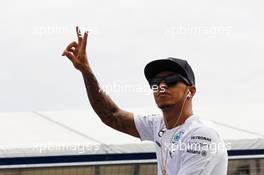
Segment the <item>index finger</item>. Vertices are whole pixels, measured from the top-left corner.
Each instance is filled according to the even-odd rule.
[[[78,44],[81,44],[82,40],[82,37],[81,32],[78,26],[76,26],[76,31],[78,40]]]

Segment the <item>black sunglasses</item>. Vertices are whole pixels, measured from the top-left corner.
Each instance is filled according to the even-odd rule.
[[[184,78],[179,75],[168,75],[170,76],[161,77],[157,77],[153,78],[148,81],[151,89],[152,88],[155,86],[158,87],[163,80],[164,80],[164,81],[168,87],[171,87],[176,85],[177,83],[182,82],[186,84],[188,84],[184,79]]]

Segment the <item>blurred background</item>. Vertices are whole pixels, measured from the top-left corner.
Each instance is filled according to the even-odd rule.
[[[139,1],[125,0],[115,0],[111,1],[101,0],[94,1],[90,0],[83,1],[63,0],[53,1],[11,0],[2,2],[0,8],[0,39],[1,48],[0,81],[0,112],[1,128],[0,140],[2,140],[0,165],[4,173],[17,173],[17,170],[35,174],[42,170],[31,171],[32,167],[58,167],[55,174],[59,174],[59,168],[76,168],[76,170],[61,170],[62,174],[90,174],[84,170],[80,170],[68,162],[56,162],[56,166],[47,157],[59,154],[53,151],[44,156],[31,150],[37,144],[51,144],[58,143],[69,144],[78,143],[108,145],[141,144],[138,139],[130,138],[122,143],[119,141],[129,136],[118,133],[109,134],[109,138],[115,134],[118,139],[106,142],[106,138],[95,140],[106,133],[96,128],[91,131],[92,125],[99,126],[99,121],[89,104],[81,74],[74,68],[69,60],[61,55],[67,44],[76,39],[75,26],[79,25],[82,31],[89,30],[87,50],[90,63],[101,85],[120,107],[135,113],[159,113],[143,73],[144,67],[151,60],[169,57],[185,59],[189,62],[195,72],[197,92],[194,98],[194,112],[214,121],[218,126],[225,139],[234,145],[233,150],[234,157],[230,157],[229,174],[264,174],[264,141],[263,119],[264,97],[262,91],[264,83],[264,71],[263,66],[264,14],[262,1],[236,0],[211,1],[207,0],[171,1],[143,0]],[[145,168],[149,165],[143,164],[140,170],[140,164],[127,162],[123,173],[121,165],[115,170],[106,162],[102,168],[94,168],[98,160],[93,159],[91,174],[122,174],[130,172],[136,174],[156,173],[154,158],[149,158],[153,161],[148,161],[151,171]],[[45,157],[45,165],[41,165],[42,159],[36,162],[42,166],[31,165],[34,160],[25,160],[19,165],[20,158],[33,156]],[[124,152],[153,152],[152,148],[142,146],[140,150],[128,149]],[[75,163],[79,166],[87,163],[89,157],[80,164],[78,156]],[[76,155],[68,150],[59,155]],[[115,132],[106,128],[107,133]],[[89,117],[95,118],[91,124]],[[119,150],[112,153],[125,153]],[[130,156],[125,155],[121,162]],[[87,165],[80,168],[91,168]],[[103,151],[99,154],[108,153]],[[49,174],[54,171],[49,170]]]

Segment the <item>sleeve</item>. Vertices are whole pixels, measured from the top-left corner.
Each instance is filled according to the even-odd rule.
[[[181,158],[181,166],[178,175],[212,175],[210,174],[219,175],[227,175],[227,151],[224,143],[218,134],[214,129],[210,128],[199,128],[194,131],[186,140],[185,144],[188,146],[182,151]]]
[[[134,114],[134,119],[135,125],[140,136],[140,138],[143,142],[145,140],[154,141],[154,116],[152,115],[140,115]]]

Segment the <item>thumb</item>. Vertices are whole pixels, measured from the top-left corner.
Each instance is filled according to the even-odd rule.
[[[75,61],[75,56],[70,52],[66,50],[65,50],[62,55],[62,56],[66,56],[68,58],[73,62]]]

